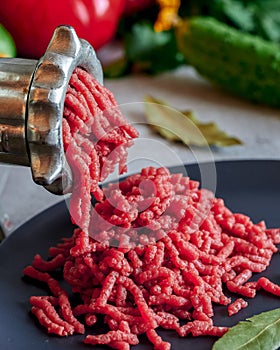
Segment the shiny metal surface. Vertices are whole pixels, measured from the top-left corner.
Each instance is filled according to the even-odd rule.
[[[11,163],[23,165],[30,165],[26,144],[25,126],[26,114],[26,106],[29,88],[34,70],[36,66],[37,62],[32,60],[20,59],[12,59],[6,58],[0,60],[0,162]]]
[[[72,181],[71,171],[66,161],[64,154],[62,135],[62,121],[65,96],[69,80],[74,69],[79,66],[83,68],[96,78],[99,82],[103,84],[103,74],[101,65],[91,45],[83,39],[79,39],[74,29],[68,26],[61,26],[56,29],[44,55],[38,62],[32,60],[14,59],[0,59],[0,162],[31,166],[33,180],[38,184],[43,186],[49,191],[56,194],[63,194],[71,191]]]

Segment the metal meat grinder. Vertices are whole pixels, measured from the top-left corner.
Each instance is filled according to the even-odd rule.
[[[0,58],[0,162],[27,166],[31,167],[34,182],[45,187],[49,191],[56,194],[63,194],[71,191],[72,180],[71,173],[64,156],[62,133],[62,121],[65,95],[71,74],[76,67],[81,67],[91,74],[101,83],[103,82],[103,74],[101,65],[92,46],[85,40],[79,39],[74,29],[69,26],[59,26],[55,31],[44,55],[38,61],[29,59],[9,58]]]

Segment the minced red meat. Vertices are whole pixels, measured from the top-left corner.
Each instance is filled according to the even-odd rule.
[[[251,276],[266,269],[277,249],[276,244],[280,243],[280,229],[267,229],[264,222],[254,224],[247,215],[232,213],[225,205],[222,199],[215,198],[212,192],[199,188],[199,183],[179,174],[172,174],[165,168],[148,167],[118,183],[110,184],[107,189],[101,190],[98,186],[99,181],[103,181],[117,163],[124,171],[127,148],[137,133],[122,117],[111,94],[97,83],[84,71],[77,69],[72,76],[66,98],[63,129],[66,154],[74,175],[74,190],[71,200],[70,214],[73,220],[79,227],[74,230],[73,235],[49,250],[50,259],[44,261],[40,255],[36,255],[32,265],[24,269],[24,275],[46,283],[51,295],[30,297],[32,312],[48,332],[63,336],[79,333],[84,334],[102,316],[109,329],[108,333],[85,336],[85,344],[104,344],[116,349],[126,350],[139,342],[138,335],[145,333],[156,349],[165,350],[170,349],[170,344],[162,340],[156,331],[158,327],[176,331],[179,337],[205,335],[222,336],[229,328],[213,325],[214,304],[226,305],[231,316],[247,305],[249,298],[253,298],[260,288],[280,297],[280,286],[263,277],[254,282],[250,282]],[[62,270],[64,280],[79,298],[79,304],[70,305],[69,296],[54,276],[53,271]],[[226,289],[241,297],[232,302],[225,294]],[[93,208],[90,203],[92,194],[97,201]],[[110,158],[112,150],[118,151]]]

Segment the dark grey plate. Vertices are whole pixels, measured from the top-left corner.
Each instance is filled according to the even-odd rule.
[[[36,323],[29,313],[30,308],[28,300],[31,295],[42,295],[46,292],[39,287],[28,283],[22,279],[22,271],[25,266],[31,263],[34,255],[38,252],[47,258],[48,247],[57,243],[61,237],[72,234],[72,226],[69,220],[69,215],[65,203],[62,202],[37,216],[16,231],[0,245],[0,350],[27,350],[31,349],[50,350],[84,350],[90,348],[82,343],[84,336],[76,335],[65,338],[50,336],[40,327]],[[256,222],[264,219],[269,227],[280,227],[280,161],[228,161],[216,163],[218,185],[216,195],[224,198],[227,206],[236,212],[242,212],[249,215]],[[258,313],[280,307],[280,299],[260,292],[253,300],[249,300],[249,306],[233,317],[229,318],[225,307],[216,307],[214,321],[216,325],[234,325],[239,321]],[[189,348],[195,350],[209,350],[216,339],[212,337],[188,338],[180,338],[172,331],[160,331],[161,335],[172,344],[172,350],[179,350]],[[262,274],[269,277],[274,281],[280,284],[280,255],[276,254],[273,258],[270,267]],[[192,178],[200,180],[200,171],[196,165],[187,166],[187,172]],[[136,350],[151,350],[152,346],[142,337],[140,345],[132,348]],[[208,164],[201,165],[203,173],[207,172]],[[95,349],[105,349],[105,347],[95,347]],[[177,172],[177,167],[170,170]]]

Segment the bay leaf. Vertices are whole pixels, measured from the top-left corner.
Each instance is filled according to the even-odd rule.
[[[217,341],[213,345],[212,350],[258,350],[277,350],[280,346],[280,308],[278,308],[273,310],[261,313],[238,323],[236,326],[234,326]]]
[[[229,146],[243,144],[238,138],[229,136],[226,132],[222,131],[214,122],[206,123],[201,123],[195,116],[191,110],[181,112],[171,107],[161,100],[159,100],[151,96],[146,96],[144,100],[145,102],[145,109],[146,119],[150,126],[158,132],[163,137],[170,141],[179,141],[189,146],[192,145],[203,147],[209,145],[222,146]]]

